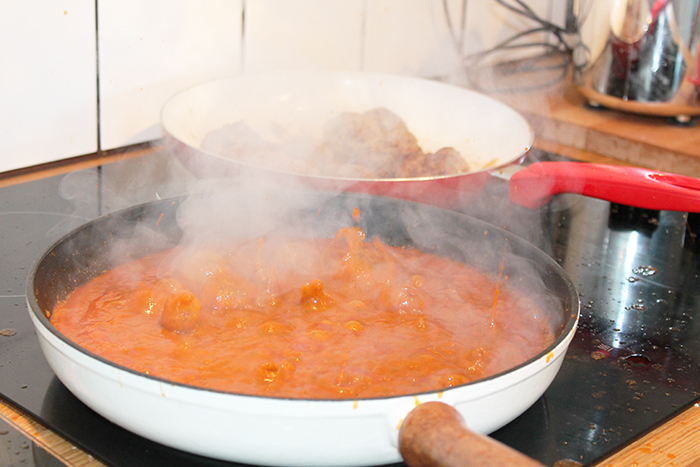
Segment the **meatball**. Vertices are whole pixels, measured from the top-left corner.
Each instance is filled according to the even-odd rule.
[[[197,298],[190,292],[186,290],[182,290],[170,295],[165,301],[162,312],[160,322],[163,328],[170,331],[181,333],[190,333],[196,328],[201,310],[201,304]]]
[[[163,328],[170,331],[182,333],[188,333],[192,331],[196,328],[202,306],[200,302],[192,292],[184,286],[184,284],[177,279],[171,277],[167,277],[158,281],[151,290],[150,295],[150,301],[151,305],[148,312],[155,315],[160,314],[160,323]]]
[[[409,131],[405,123],[395,114],[384,108],[377,108],[361,114],[348,112],[328,121],[324,129],[323,141],[317,150],[317,159],[321,165],[333,165],[341,169],[346,165],[363,167],[367,173],[362,174],[364,178],[394,178],[401,175],[395,172],[408,156],[418,157],[423,154],[415,136]]]

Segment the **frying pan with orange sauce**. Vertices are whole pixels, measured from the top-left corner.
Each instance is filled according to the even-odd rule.
[[[423,204],[372,195],[305,191],[290,206],[291,192],[261,193],[234,190],[146,204],[101,217],[75,230],[50,248],[34,267],[28,286],[28,305],[44,354],[60,381],[84,403],[119,426],[164,445],[218,459],[258,465],[317,466],[383,465],[404,460],[411,465],[484,465],[488,461],[503,465],[536,465],[535,462],[483,436],[514,420],[540,397],[557,374],[577,325],[580,306],[575,288],[564,272],[548,255],[510,233],[467,216]],[[370,238],[379,237],[385,244],[410,247],[458,260],[490,275],[502,272],[515,287],[520,284],[528,296],[548,312],[556,330],[554,343],[531,358],[503,372],[459,386],[418,393],[407,387],[404,395],[353,400],[295,399],[245,395],[181,384],[131,370],[101,358],[70,341],[53,327],[49,317],[57,302],[94,277],[121,264],[172,247],[190,235],[188,227],[213,235],[232,230],[223,216],[211,216],[203,207],[213,200],[222,202],[226,209],[218,211],[236,220],[235,234],[255,236],[270,229],[283,229],[309,236],[331,238],[338,228],[353,223],[353,208],[360,208],[360,226]]]

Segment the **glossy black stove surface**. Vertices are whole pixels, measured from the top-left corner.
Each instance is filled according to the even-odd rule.
[[[566,459],[588,465],[605,457],[692,404],[700,397],[700,333],[694,316],[700,313],[698,247],[694,232],[700,231],[700,222],[693,214],[647,211],[576,196],[559,197],[538,212],[512,206],[507,200],[507,183],[494,177],[480,196],[461,210],[517,233],[550,254],[566,270],[579,291],[582,307],[581,324],[559,373],[550,388],[526,413],[491,436],[548,465]],[[163,153],[155,153],[73,173],[0,188],[0,394],[105,463],[116,467],[209,465],[222,466],[231,464],[183,453],[140,438],[108,422],[78,401],[54,376],[40,350],[25,304],[25,287],[31,266],[56,239],[89,219],[136,204],[185,193],[196,178]],[[528,159],[552,159],[557,157],[533,150]]]

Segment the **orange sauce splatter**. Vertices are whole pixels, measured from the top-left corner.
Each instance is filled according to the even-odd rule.
[[[352,218],[355,223],[359,222],[360,215],[361,213],[359,208],[358,207],[354,207],[352,213]]]

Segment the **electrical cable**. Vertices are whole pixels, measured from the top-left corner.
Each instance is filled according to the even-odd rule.
[[[567,75],[571,66],[574,49],[567,41],[570,36],[578,34],[579,21],[574,21],[567,17],[567,27],[561,27],[541,17],[527,4],[522,0],[493,0],[498,4],[510,11],[535,23],[534,27],[519,32],[487,50],[468,55],[463,54],[466,23],[467,0],[462,1],[462,21],[459,34],[455,29],[448,7],[447,0],[443,0],[443,8],[448,28],[462,59],[463,66],[466,77],[475,88],[484,88],[483,84],[478,81],[481,76],[488,83],[489,91],[507,92],[529,90],[551,86],[564,79]],[[521,58],[507,57],[501,60],[493,59],[500,54],[506,56],[507,52],[521,51],[540,48],[540,54],[520,54]],[[520,75],[516,84],[506,83],[510,77],[515,78],[516,72]],[[532,80],[522,79],[522,73],[529,73]],[[540,36],[533,41],[532,36]],[[532,83],[533,78],[538,82]]]

